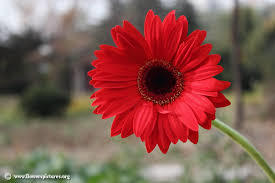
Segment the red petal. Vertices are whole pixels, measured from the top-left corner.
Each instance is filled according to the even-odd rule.
[[[92,102],[91,106],[96,106],[104,104],[108,102],[108,100],[102,100],[98,98],[97,98]]]
[[[88,71],[87,75],[90,77],[92,77],[95,73],[96,75],[96,69],[95,69]]]
[[[134,46],[137,46],[133,44],[135,43],[130,42],[129,38],[130,40],[130,38],[123,35],[119,33],[117,33],[117,39],[121,48],[125,49],[129,50],[127,51],[133,50],[137,47]]]
[[[193,111],[195,115],[198,120],[199,124],[200,124],[206,121],[207,120],[207,116],[203,110],[199,107],[198,108],[195,104],[191,103],[188,103],[188,104]]]
[[[187,41],[182,43],[179,48],[176,54],[176,56],[174,60],[174,65],[179,68],[181,68],[185,63],[189,62],[190,58],[191,58],[191,54],[196,42],[196,38],[192,38],[194,39],[191,39]]]
[[[152,23],[151,28],[151,30],[148,38],[146,38],[151,48],[153,56],[153,58],[158,59],[164,59],[163,57],[164,49],[163,51],[162,34],[162,23],[159,17],[160,16],[155,16]]]
[[[134,132],[137,137],[140,137],[143,133],[148,124],[150,124],[151,121],[156,120],[155,112],[154,110],[153,103],[149,102],[145,102],[137,108],[135,113],[133,121],[134,125],[133,128]]]
[[[143,48],[144,51],[148,59],[152,58],[152,53],[150,48],[148,44],[145,40],[141,33],[129,22],[127,21],[123,21],[123,23],[125,30],[126,31],[139,43],[141,48]]]
[[[197,144],[199,137],[198,131],[189,130],[189,134],[188,138],[192,143]]]
[[[206,121],[200,124],[204,129],[209,129],[207,130],[211,129],[211,124],[212,120],[211,119],[207,119]]]
[[[199,122],[200,126],[201,126],[206,129],[210,129],[211,127],[211,120],[209,118],[209,114],[204,112],[198,108],[194,105],[190,104],[192,105],[191,109],[192,108]]]
[[[185,41],[187,41],[193,38],[198,37],[196,38],[197,40],[195,45],[196,47],[202,44],[207,34],[207,32],[203,30],[196,30],[194,31],[187,37]]]
[[[202,127],[209,130],[210,129],[211,129],[212,120],[215,120],[216,116],[215,118],[215,114],[210,114],[206,113],[208,118],[205,122],[201,124]]]
[[[136,110],[132,110],[132,111],[128,113],[127,118],[126,116],[125,121],[121,131],[121,137],[124,138],[125,138],[133,134],[133,118],[135,111]]]
[[[139,69],[137,65],[132,65],[126,64],[128,65],[118,64],[114,64],[104,63],[99,65],[98,65],[96,69],[95,69],[96,74],[101,74],[99,73],[105,72],[109,73],[115,76],[121,76],[125,77],[125,76],[129,77],[133,77],[132,78],[137,76],[138,70]]]
[[[146,16],[144,26],[144,35],[146,40],[148,41],[150,37],[151,27],[151,25],[155,16],[153,11],[151,10],[149,10]]]
[[[134,98],[136,98],[134,97],[140,98],[138,92],[137,93],[137,88],[135,85],[134,87],[122,88],[104,88],[99,90],[95,92],[95,96],[98,98],[106,100],[112,100],[119,99],[126,96],[130,96]]]
[[[94,109],[93,113],[96,114],[100,114],[99,110],[100,111],[102,107],[100,104],[98,107]]]
[[[119,47],[124,50],[125,53],[130,57],[135,60],[139,61],[138,63],[142,64],[150,58],[150,57],[147,56],[147,52],[150,50],[145,51],[144,49],[145,49],[138,41],[131,37],[132,36],[127,33],[123,32],[122,33],[122,29],[121,31],[117,33],[117,39],[120,46]]]
[[[148,153],[152,152],[156,146],[158,139],[158,127],[159,126],[155,125],[154,129],[150,137],[148,137],[145,141],[146,148]]]
[[[90,99],[96,98],[95,97],[95,93],[97,92],[93,93],[90,97]]]
[[[215,65],[219,64],[220,60],[221,60],[221,56],[217,54],[212,54],[214,55],[208,55],[208,57],[204,60],[205,61],[201,64],[205,66],[208,65]]]
[[[191,58],[189,62],[184,64],[181,68],[180,70],[181,72],[185,72],[189,71],[197,66],[202,62],[203,62],[206,57],[207,57],[210,52],[212,48],[212,45],[210,44],[206,44],[204,45],[199,47],[194,50],[192,54]]]
[[[157,109],[158,113],[163,114],[168,114],[173,112],[173,110],[171,110],[171,107],[170,109],[168,105],[171,105],[169,104],[167,105],[161,106],[160,105],[156,105],[156,111]]]
[[[149,121],[149,123],[145,128],[143,134],[140,136],[142,141],[143,141],[151,135],[157,122],[158,121],[154,119],[154,120]],[[155,117],[153,118],[155,118],[158,119],[156,118],[157,114],[154,114]]]
[[[140,99],[136,98],[127,97],[123,98],[124,103],[113,101],[115,102],[110,102],[107,106],[103,113],[102,119],[110,118],[111,117],[120,113],[122,113],[138,105]]]
[[[199,130],[198,129],[198,123],[196,118],[193,112],[189,106],[184,102],[186,101],[181,100],[177,100],[173,103],[175,103],[174,109],[178,119],[187,127],[195,131]]]
[[[168,120],[168,115],[159,114],[159,116],[158,120],[161,120],[166,134],[167,134],[167,136],[172,143],[176,144],[178,141],[178,139],[174,132],[173,132],[171,128],[170,123]]]
[[[125,21],[123,23],[124,27],[118,26],[114,27],[111,32],[114,39],[114,41],[119,48],[123,49],[124,52],[138,62],[142,64],[147,60],[152,57],[151,51],[147,43],[143,37],[129,22]]]
[[[164,59],[168,61],[171,61],[175,54],[179,45],[181,39],[183,26],[182,22],[176,22],[175,13],[175,11],[173,10],[166,16],[163,22],[163,38],[162,43],[164,47]]]
[[[185,92],[183,92],[182,95],[182,100],[191,105],[203,111],[208,113],[215,114],[216,110],[215,106],[213,104],[207,97],[199,95],[189,93]]]
[[[134,86],[138,83],[135,81],[124,81],[122,82],[118,81],[120,82],[110,81],[103,81],[91,80],[90,83],[90,85],[94,86],[96,88],[126,88],[132,86]]]
[[[220,107],[225,107],[231,104],[232,103],[228,100],[226,98],[223,94],[219,92],[218,96],[216,97],[208,97],[212,102],[215,106],[215,107],[219,108]]]
[[[117,72],[111,73],[109,73],[101,71],[97,71],[97,73],[93,74],[92,78],[93,80],[108,81],[136,81],[136,77],[131,76],[125,77],[126,76],[117,75]]]
[[[97,67],[100,64],[116,64],[125,65],[125,64],[129,66],[130,65],[136,65],[144,63],[144,60],[139,60],[142,58],[144,59],[145,57],[145,55],[141,54],[141,55],[137,57],[133,57],[133,56],[137,56],[137,54],[132,55],[130,54],[134,52],[128,52],[123,49],[107,45],[100,45],[100,48],[102,52],[95,52],[96,57],[100,60],[95,66]]]
[[[170,30],[168,29],[176,25],[176,23],[175,10],[171,10],[173,11],[170,11],[164,19],[163,22],[163,26],[164,32],[167,32],[167,30]]]
[[[157,121],[158,127],[158,133],[159,131],[158,135],[159,137],[158,141],[158,145],[161,151],[165,154],[166,154],[169,148],[171,142],[167,136],[164,129],[165,128],[163,122],[163,120],[159,120]]]
[[[195,94],[199,95],[208,96],[214,96],[214,97],[218,95],[218,92],[216,91],[206,91],[192,88],[191,86],[185,86],[184,89],[184,91]]]
[[[188,32],[188,22],[185,16],[180,16],[177,20],[177,22],[180,22],[183,26],[181,37],[180,42],[181,44],[184,40],[184,38],[185,40]]]
[[[118,114],[115,118],[112,124],[111,129],[111,137],[119,135],[121,132],[121,130],[124,124],[124,121],[126,117],[127,113],[121,113],[123,114]]]
[[[196,81],[208,79],[216,75],[217,75],[223,71],[223,67],[218,65],[210,65],[208,66],[204,66],[200,67],[197,69],[190,72],[184,74],[184,80],[187,81]]]
[[[116,26],[111,29],[111,34],[114,42],[119,48],[120,44],[119,41],[117,39],[117,33],[118,27],[121,27],[117,25],[118,26]]]
[[[231,83],[227,81],[221,81],[214,78],[210,78],[208,79],[207,79],[199,81],[186,81],[184,82],[184,86],[188,86],[194,89],[196,89],[204,91],[221,91],[227,88],[231,85]]]
[[[124,112],[124,111],[129,109],[138,104],[141,100],[140,96],[138,96],[136,87],[128,87],[130,88],[118,89],[105,89],[105,88],[100,90],[95,93],[95,98],[97,98],[93,101],[92,106],[101,105],[102,105],[102,109],[101,111],[103,114],[102,118],[107,118],[120,113]]]
[[[176,116],[170,115],[168,115],[168,120],[170,124],[171,129],[173,132],[177,137],[177,139],[183,139],[187,140],[188,134],[188,130],[186,126],[180,121],[179,120]]]
[[[162,33],[164,34],[162,43],[164,47],[165,52],[165,56],[164,59],[168,61],[171,61],[173,57],[174,57],[179,45],[181,37],[183,24],[177,23],[177,24],[170,32],[166,32]]]

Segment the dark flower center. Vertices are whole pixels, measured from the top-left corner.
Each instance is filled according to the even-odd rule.
[[[139,91],[141,95],[145,100],[150,101],[156,104],[163,105],[173,102],[181,93],[183,89],[183,83],[182,74],[172,65],[168,62],[159,60],[153,60],[148,62],[143,66],[139,70],[137,81]]]
[[[174,87],[176,83],[176,79],[172,72],[163,67],[159,66],[154,66],[156,67],[152,67],[147,73],[145,77],[145,84],[149,91],[153,93],[158,95],[165,94],[171,92]]]

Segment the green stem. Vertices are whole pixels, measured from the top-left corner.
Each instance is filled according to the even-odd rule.
[[[242,146],[242,147],[257,163],[262,169],[272,183],[275,183],[275,174],[273,170],[272,169],[263,158],[259,151],[243,136],[238,132],[230,127],[220,120],[219,119],[215,119],[212,124],[221,131],[226,134],[230,137],[237,143]]]

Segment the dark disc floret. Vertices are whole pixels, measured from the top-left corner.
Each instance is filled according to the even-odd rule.
[[[152,102],[156,104],[163,105],[168,104],[174,101],[178,97],[179,97],[183,89],[183,81],[181,72],[177,70],[174,66],[169,63],[165,61],[159,60],[153,60],[148,62],[143,66],[139,70],[137,81],[138,85],[139,92],[144,99]]]

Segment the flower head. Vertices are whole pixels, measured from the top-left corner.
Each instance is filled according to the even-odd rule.
[[[115,116],[111,129],[111,136],[121,135],[124,138],[134,134],[145,142],[147,152],[151,152],[157,144],[163,153],[167,152],[171,143],[176,144],[179,140],[185,143],[188,139],[193,143],[197,144],[199,126],[207,129],[211,129],[211,121],[215,119],[216,108],[230,105],[230,103],[221,92],[230,86],[230,82],[218,80],[212,77],[223,71],[223,68],[218,64],[221,58],[216,54],[209,55],[212,48],[211,44],[202,44],[206,36],[206,31],[197,30],[188,35],[188,23],[185,16],[175,17],[175,11],[170,12],[163,21],[151,10],[147,14],[144,27],[144,37],[129,21],[124,21],[122,26],[116,26],[111,31],[116,47],[105,45],[101,45],[100,50],[94,51],[97,59],[92,62],[92,66],[96,67],[87,74],[92,78],[90,84],[99,89],[90,97],[95,99],[91,105],[98,107],[93,112],[97,114],[102,114],[102,119]]]

